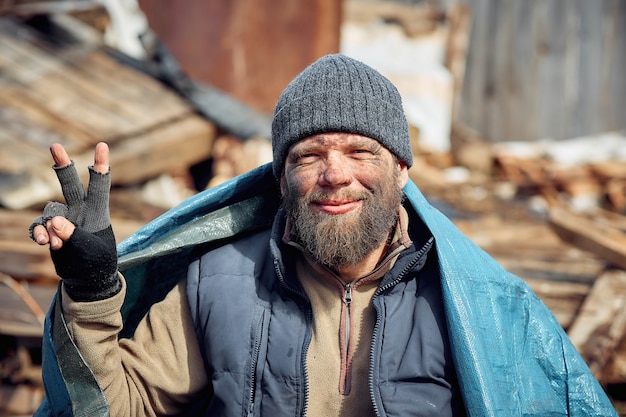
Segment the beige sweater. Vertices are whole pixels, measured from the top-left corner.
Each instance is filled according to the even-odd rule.
[[[154,305],[138,326],[132,339],[117,339],[122,326],[121,309],[125,293],[125,285],[120,293],[109,299],[93,302],[74,302],[63,290],[62,297],[64,314],[70,334],[108,399],[112,416],[160,416],[180,413],[184,405],[205,394],[208,382],[190,314],[186,293],[185,282],[181,282],[160,302]],[[312,303],[314,319],[312,340],[308,351],[307,370],[309,382],[308,417],[328,416],[359,417],[373,415],[368,385],[369,348],[374,321],[371,299],[380,279],[396,259],[393,255],[371,275],[360,280],[353,290],[350,306],[350,320],[346,320],[347,308],[343,301],[343,289],[331,272],[302,257],[297,264],[297,273]],[[410,244],[406,234],[406,213],[404,213],[395,237],[405,245]],[[344,336],[349,328],[349,338]]]
[[[176,414],[182,411],[180,404],[191,402],[195,395],[203,392],[208,383],[191,318],[185,291],[185,285],[183,281],[173,289],[163,301],[154,305],[144,319],[140,322],[132,339],[118,339],[117,335],[122,327],[121,308],[125,293],[125,285],[121,292],[112,298],[95,302],[83,303],[73,302],[64,291],[62,295],[64,314],[70,334],[104,392],[109,403],[111,416],[155,416]]]
[[[371,301],[381,279],[391,268],[400,252],[412,244],[407,234],[408,214],[402,209],[399,223],[383,259],[374,270],[348,284],[330,270],[318,264],[305,254],[296,261],[297,275],[311,303],[313,314],[312,337],[307,356],[307,368],[309,392],[308,417],[354,416],[365,417],[375,415],[370,398],[368,375],[369,371],[371,339],[375,322],[375,312]],[[350,302],[345,302],[348,286]]]

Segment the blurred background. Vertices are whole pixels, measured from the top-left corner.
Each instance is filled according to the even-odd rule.
[[[46,249],[29,241],[27,229],[47,201],[63,198],[51,168],[50,144],[63,143],[82,174],[93,161],[93,146],[102,140],[110,145],[113,187],[111,197],[112,222],[119,241],[191,195],[271,161],[270,126],[274,104],[287,83],[313,61],[324,54],[341,52],[372,65],[393,81],[400,91],[411,130],[415,162],[409,174],[431,202],[451,218],[459,228],[512,272],[526,280],[554,313],[622,415],[626,415],[626,117],[626,1],[620,0],[421,0],[174,0],[0,0],[0,416],[32,415],[44,395],[41,380],[41,324],[59,282]]]

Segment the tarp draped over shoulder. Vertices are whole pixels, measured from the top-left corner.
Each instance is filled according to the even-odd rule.
[[[461,233],[453,223],[429,203],[415,185],[410,181],[404,191],[412,205],[435,237],[435,245],[440,265],[442,292],[454,360],[466,407],[470,416],[617,416],[616,412],[606,394],[585,363],[554,316],[524,281],[503,269],[494,259]]]
[[[552,314],[522,280],[506,271],[492,258],[462,234],[448,219],[429,203],[411,180],[404,190],[408,200],[433,234],[441,272],[442,291],[454,361],[469,416],[618,416],[608,398]],[[125,325],[122,337],[131,337],[135,326],[152,303],[160,300],[186,273],[186,264],[194,248],[270,226],[280,201],[278,185],[272,174],[271,165],[267,164],[221,185],[198,194],[146,225],[118,246],[119,266],[127,281],[128,291],[123,310]],[[106,399],[68,334],[63,319],[58,293],[46,318],[43,342],[43,369],[46,397],[36,416],[109,416]]]

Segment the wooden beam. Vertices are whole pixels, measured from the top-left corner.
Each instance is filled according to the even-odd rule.
[[[600,221],[595,221],[582,214],[576,213],[562,207],[556,206],[550,209],[549,216],[549,224],[561,238],[565,242],[572,245],[595,254],[609,263],[624,269],[626,269],[626,233],[612,226],[605,224]]]
[[[575,320],[569,330],[568,335],[587,363],[597,379],[603,383],[607,365],[616,353],[616,349],[626,334],[626,271],[620,270],[611,270],[606,272],[599,277],[586,298]],[[626,368],[620,372],[626,376]],[[620,353],[622,356],[626,353]]]

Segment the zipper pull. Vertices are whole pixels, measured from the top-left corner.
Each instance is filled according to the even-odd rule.
[[[344,291],[343,302],[347,305],[349,305],[352,301],[352,284],[350,283],[351,284],[346,284],[344,287]]]

